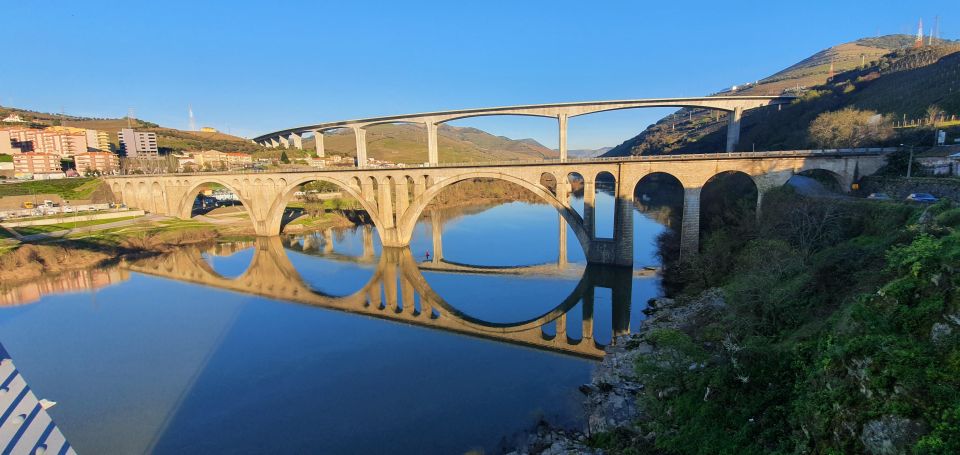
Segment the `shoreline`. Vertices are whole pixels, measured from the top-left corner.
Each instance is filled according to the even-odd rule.
[[[672,298],[661,296],[650,299],[644,312],[647,316],[637,332],[618,337],[606,349],[606,354],[601,362],[593,367],[590,382],[578,387],[583,396],[583,428],[573,430],[554,427],[543,421],[529,432],[525,442],[505,452],[509,455],[556,455],[573,453],[602,455],[610,444],[617,445],[628,440],[631,446],[652,449],[656,434],[639,434],[634,423],[644,419],[644,410],[637,397],[644,387],[635,373],[635,365],[641,358],[653,356],[661,352],[649,335],[661,329],[689,330],[695,327],[700,319],[723,309],[726,305],[721,290],[713,287],[692,298]]]

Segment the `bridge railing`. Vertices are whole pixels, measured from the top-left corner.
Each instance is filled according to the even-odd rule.
[[[167,174],[191,176],[235,174],[286,173],[317,172],[334,172],[359,169],[370,170],[414,169],[425,168],[447,168],[513,166],[567,164],[573,163],[584,164],[619,162],[724,160],[731,159],[756,159],[782,157],[804,157],[878,155],[899,150],[895,147],[877,148],[821,149],[751,152],[707,153],[667,155],[640,155],[609,157],[568,158],[564,160],[554,159],[528,160],[509,160],[445,163],[431,164],[427,163],[417,164],[402,164],[389,166],[371,165],[359,167],[354,166],[320,167],[301,166],[276,169],[240,169],[206,172],[159,172],[123,173],[127,176],[148,174],[147,175]]]

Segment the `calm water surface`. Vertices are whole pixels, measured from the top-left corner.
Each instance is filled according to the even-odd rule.
[[[581,398],[576,386],[587,381],[600,349],[616,333],[640,326],[646,301],[658,292],[657,278],[585,266],[582,251],[571,231],[567,235],[570,266],[558,270],[557,213],[549,206],[511,203],[468,214],[443,214],[443,259],[461,268],[451,271],[448,263],[424,263],[426,251],[433,253],[432,222],[421,221],[410,249],[388,253],[362,228],[217,247],[203,251],[186,248],[172,255],[114,269],[77,272],[7,292],[0,314],[0,339],[38,396],[59,402],[49,411],[78,453],[255,453],[284,451],[326,453],[460,453],[477,448],[492,453],[543,417],[560,425],[576,425]],[[635,212],[636,266],[655,265],[653,239],[664,227]],[[478,267],[536,266],[523,273],[468,273]],[[598,232],[606,232],[613,217],[598,216]],[[598,194],[598,215],[613,198]]]

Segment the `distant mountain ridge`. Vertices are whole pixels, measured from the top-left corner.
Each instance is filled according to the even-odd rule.
[[[907,35],[888,35],[879,37],[865,38],[824,49],[776,73],[752,83],[739,84],[736,91],[727,89],[716,94],[761,95],[802,94],[812,87],[825,85],[832,71],[837,76],[849,71],[874,68],[878,76],[890,74],[890,67],[879,68],[883,65],[898,65],[911,68],[933,63],[945,54],[930,57],[938,48],[951,54],[960,42],[940,39],[940,44],[913,50],[914,37]],[[637,135],[608,151],[604,156],[621,156],[645,154],[684,153],[709,153],[723,151],[727,121],[725,115],[705,109],[682,109],[661,119]],[[765,110],[749,111],[745,114],[741,137],[741,148],[747,150],[755,143],[767,148],[802,146],[796,136],[787,141],[762,142],[751,134],[756,114]],[[918,108],[919,104],[901,107],[913,112],[927,107]]]

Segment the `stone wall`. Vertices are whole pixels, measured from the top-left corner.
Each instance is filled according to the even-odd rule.
[[[886,193],[895,199],[903,199],[911,193],[920,192],[929,193],[939,198],[949,198],[955,201],[960,201],[960,178],[944,178],[922,177],[915,178],[870,176],[864,178],[860,181],[861,186],[858,195],[865,196],[871,193]]]

